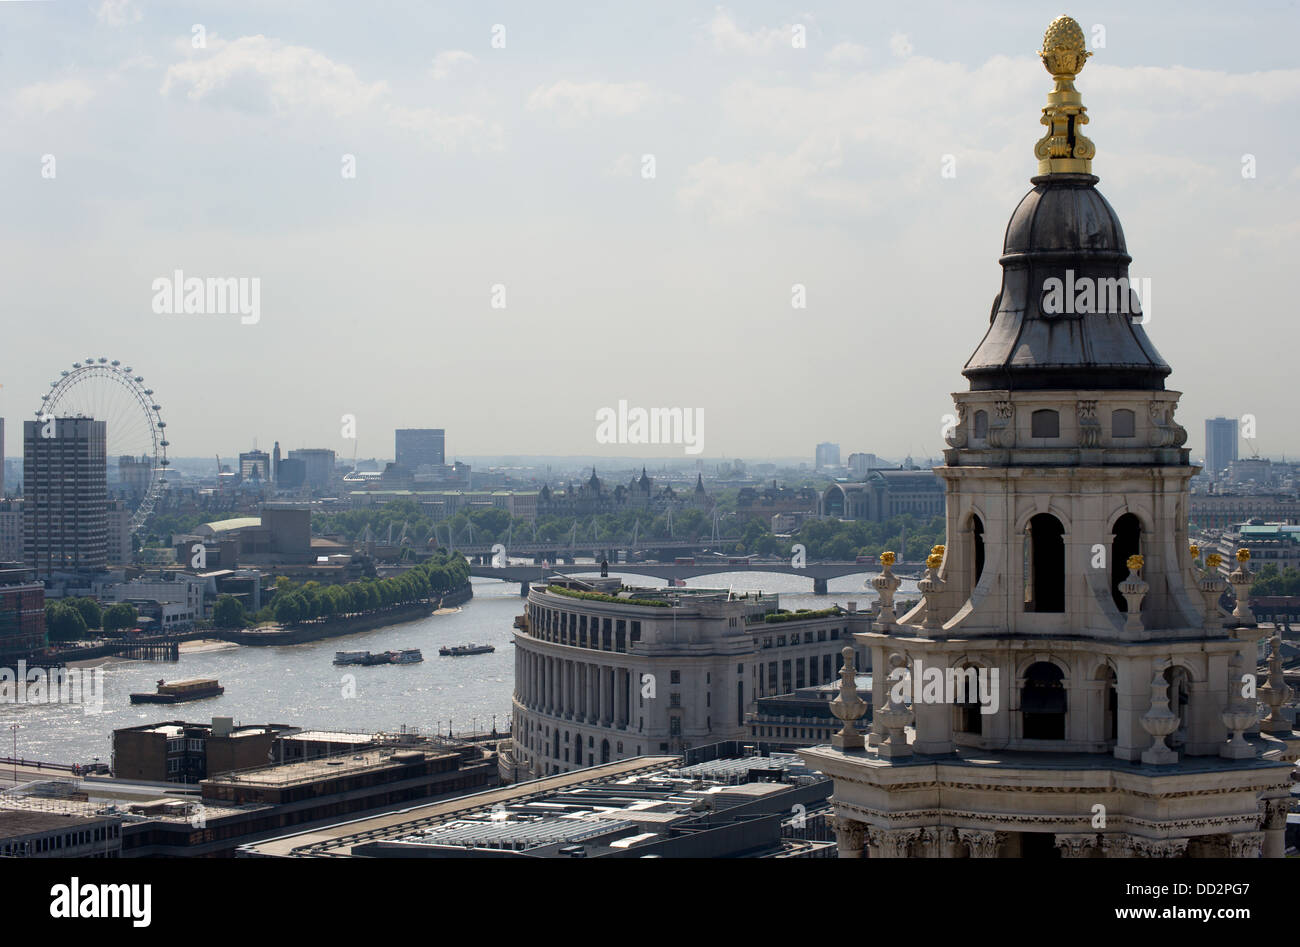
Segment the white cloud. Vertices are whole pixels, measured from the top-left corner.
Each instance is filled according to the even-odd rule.
[[[117,27],[132,23],[140,22],[142,18],[142,13],[131,0],[103,0],[97,11],[97,18],[100,23],[110,26]]]
[[[335,62],[313,49],[285,44],[261,35],[253,35],[226,42],[209,39],[209,56],[172,65],[167,70],[161,90],[164,94],[180,88],[191,101],[208,101],[250,111],[276,111],[318,106],[339,116],[365,109],[386,92],[385,82],[365,83],[350,67]]]
[[[66,107],[79,108],[88,103],[95,95],[95,90],[89,83],[74,78],[36,83],[19,89],[15,95],[15,101],[19,111],[46,113],[53,112]]]
[[[891,37],[889,41],[890,48],[894,55],[901,58],[905,58],[911,55],[913,48],[910,39],[907,34],[900,32],[895,32]]]
[[[415,134],[433,147],[448,150],[462,147],[496,149],[502,147],[503,132],[499,125],[473,114],[451,114],[426,106],[411,106],[391,100],[390,91],[385,81],[365,82],[349,66],[334,61],[322,53],[306,47],[288,45],[260,35],[243,37],[229,42],[209,38],[209,54],[204,58],[191,58],[167,68],[161,93],[183,92],[188,100],[253,112],[276,112],[315,108],[332,115],[376,114],[392,127]],[[468,53],[452,51],[435,58],[435,76],[440,59],[445,68],[474,58]]]
[[[834,64],[851,64],[864,62],[867,57],[867,51],[865,47],[849,42],[842,42],[835,45],[826,55],[826,60]]]
[[[443,79],[450,75],[457,67],[478,62],[476,57],[467,51],[459,50],[446,50],[435,55],[432,66],[432,75],[434,79]]]
[[[751,32],[742,30],[730,13],[718,7],[713,18],[706,27],[715,49],[721,51],[754,54],[769,52],[777,48],[790,45],[791,34],[788,28],[760,28]]]
[[[624,116],[636,112],[658,100],[657,96],[646,82],[615,83],[596,81],[581,83],[568,80],[561,80],[551,85],[538,87],[529,95],[528,106],[529,110],[553,112],[565,119],[587,119],[604,116]]]
[[[428,144],[444,150],[452,150],[463,147],[499,150],[502,146],[503,132],[499,125],[470,114],[449,115],[427,107],[410,107],[393,104],[387,104],[382,107],[382,114],[392,126],[417,134],[425,139]]]

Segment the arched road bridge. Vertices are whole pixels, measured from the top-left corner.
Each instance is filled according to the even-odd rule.
[[[847,561],[840,562],[822,561],[796,566],[789,562],[740,564],[723,562],[704,562],[692,564],[657,563],[609,563],[609,572],[616,574],[629,574],[650,576],[666,580],[686,579],[704,575],[731,573],[768,573],[801,576],[813,579],[813,594],[827,594],[827,580],[848,575],[877,572],[877,568],[869,564]],[[574,575],[599,574],[599,564],[569,564],[544,567],[536,565],[512,565],[500,567],[471,564],[470,576],[498,579],[509,582],[520,582],[520,596],[526,596],[530,585],[554,574]],[[895,567],[894,573],[902,578],[919,577],[919,572],[912,576],[908,567]]]

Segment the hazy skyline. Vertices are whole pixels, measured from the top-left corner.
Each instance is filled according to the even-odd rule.
[[[444,427],[448,457],[545,454],[694,459],[680,447],[597,443],[597,412],[620,403],[703,412],[703,458],[808,456],[821,440],[884,456],[938,456],[943,415],[988,321],[1004,227],[1036,168],[1032,151],[1051,80],[1035,55],[1047,23],[1064,11],[1104,41],[1076,82],[1090,113],[1100,187],[1123,221],[1134,275],[1153,283],[1148,334],[1174,371],[1167,385],[1184,393],[1177,416],[1199,457],[1206,417],[1256,415],[1261,455],[1300,454],[1300,433],[1290,419],[1289,355],[1298,339],[1287,277],[1300,227],[1300,132],[1285,117],[1300,105],[1295,4],[1251,4],[1249,17],[1208,5],[916,5],[667,3],[650,7],[442,4],[401,8],[321,3],[92,3],[0,3],[3,214],[9,297],[0,381],[9,457],[50,381],[77,359],[101,355],[130,362],[158,393],[175,456],[320,446],[353,456],[341,418],[355,416],[358,457],[392,456],[395,427]],[[153,282],[178,270],[189,276],[260,279],[260,317],[155,313]],[[791,308],[793,285],[806,286],[807,309]],[[1245,154],[1254,155],[1257,177],[1242,177]]]

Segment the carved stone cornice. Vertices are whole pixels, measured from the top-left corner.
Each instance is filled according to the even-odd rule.
[[[1132,841],[1134,853],[1137,857],[1154,858],[1161,858],[1184,857],[1190,839],[1182,838],[1153,839],[1141,837],[1133,837]]]

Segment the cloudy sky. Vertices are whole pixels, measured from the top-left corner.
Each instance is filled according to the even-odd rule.
[[[1050,79],[1035,55],[1056,3],[491,3],[54,0],[0,3],[0,252],[5,262],[0,414],[12,418],[7,453],[19,453],[12,424],[31,415],[57,371],[90,354],[131,361],[159,394],[176,456],[225,455],[250,446],[331,447],[351,457],[340,418],[355,415],[358,454],[392,456],[394,427],[445,426],[451,454],[654,454],[655,448],[596,444],[596,411],[619,404],[704,411],[704,457],[808,455],[822,439],[885,455],[934,454],[961,368],[986,329],[1004,226],[1036,168],[1032,152]],[[1199,457],[1206,416],[1255,414],[1261,454],[1300,454],[1292,376],[1300,330],[1291,286],[1300,231],[1298,4],[1120,4],[1073,8],[1096,52],[1077,82],[1089,111],[1100,186],[1123,220],[1136,276],[1152,279],[1149,331],[1184,394],[1179,416]],[[180,269],[187,276],[260,279],[260,317],[155,313],[153,282]],[[806,287],[806,309],[791,306],[794,285]],[[1243,177],[1243,155],[1254,155],[1255,177]]]

